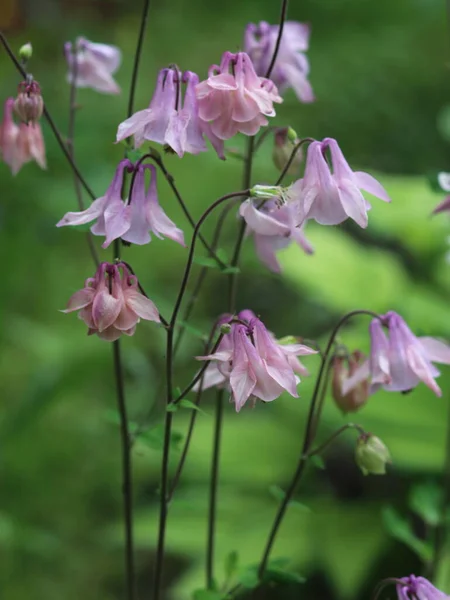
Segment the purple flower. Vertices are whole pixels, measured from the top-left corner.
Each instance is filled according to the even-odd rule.
[[[414,575],[407,577],[401,578],[402,584],[397,584],[396,588],[398,600],[450,600],[450,596],[439,590],[431,584],[428,580],[423,577],[417,577]]]
[[[71,83],[73,78],[74,72],[76,77],[76,86],[82,88],[88,87],[102,93],[115,94],[120,93],[120,89],[112,76],[116,72],[120,65],[121,61],[121,51],[116,46],[94,43],[80,36],[76,41],[74,50],[71,42],[67,42],[64,47],[66,59],[69,67],[68,82]]]
[[[368,221],[367,212],[371,207],[362,194],[361,189],[389,203],[390,199],[379,182],[366,172],[352,172],[335,139],[327,138],[321,142],[315,141],[311,143],[308,149],[304,177],[293,184],[288,191],[288,196],[295,204],[297,211],[296,219],[299,226],[308,219],[312,219],[323,225],[336,225],[350,218],[363,228],[367,227]],[[325,158],[326,149],[330,150],[332,172]]]
[[[438,182],[442,190],[446,192],[450,192],[450,173],[442,172],[438,174]],[[446,212],[450,210],[450,196],[448,196],[434,209],[432,214],[438,214],[442,212]]]
[[[208,150],[205,141],[204,136],[210,140],[220,158],[224,158],[223,151],[223,142],[214,135],[208,126],[199,119],[197,102],[195,90],[200,78],[194,73],[187,70],[183,75],[178,71],[171,68],[160,70],[155,92],[148,108],[137,112],[128,119],[119,125],[117,133],[117,142],[134,135],[135,148],[140,146],[147,140],[170,146],[181,158],[185,152],[196,154]],[[186,83],[186,88],[183,105],[181,105],[181,83]]]
[[[308,60],[304,53],[308,50],[309,44],[310,29],[309,25],[297,22],[289,21],[284,24],[281,41],[274,67],[270,76],[282,94],[289,87],[293,88],[300,102],[308,103],[314,101],[314,95],[310,84],[307,78],[310,70]],[[271,63],[278,37],[279,25],[271,25],[263,21],[258,24],[248,24],[245,33],[244,48],[252,60],[257,74],[264,77]]]
[[[153,165],[139,165],[129,201],[122,201],[121,194],[124,173],[125,169],[133,171],[134,167],[130,161],[126,159],[119,163],[114,178],[105,195],[95,200],[88,209],[80,212],[69,212],[58,222],[57,227],[68,225],[80,225],[96,220],[90,231],[95,235],[105,235],[105,240],[102,247],[107,248],[113,240],[120,238],[128,242],[138,245],[142,245],[151,242],[150,231],[158,238],[167,237],[184,246],[184,234],[167,216],[159,204],[157,196],[156,171]],[[147,192],[145,186],[145,169],[149,169],[151,173],[150,185]]]
[[[295,207],[291,204],[286,204],[280,207],[275,200],[266,201],[261,208],[255,208],[255,202],[250,199],[242,204],[239,212],[247,224],[247,233],[253,233],[256,251],[259,258],[269,269],[275,272],[281,272],[281,267],[276,255],[277,251],[287,247],[294,241],[308,254],[313,253],[313,249],[305,237],[303,227],[296,227],[295,220]]]
[[[269,402],[279,397],[284,391],[288,391],[293,397],[298,397],[296,387],[300,380],[294,373],[299,372],[304,373],[304,368],[296,357],[302,355],[316,353],[312,349],[301,344],[279,344],[258,318],[253,317],[251,311],[242,311],[239,315],[240,321],[247,321],[247,326],[240,322],[233,322],[229,333],[224,335],[215,353],[206,356],[196,357],[200,360],[211,360],[217,362],[218,371],[211,369],[203,387],[208,387],[212,385],[229,386],[232,392],[232,398],[238,413],[250,397]],[[244,317],[250,317],[249,322]]]
[[[224,52],[220,66],[214,65],[209,69],[208,78],[196,86],[196,93],[198,102],[200,119],[209,125],[213,134],[223,141],[229,139],[239,132],[252,136],[259,132],[260,127],[269,124],[265,116],[276,116],[273,104],[283,102],[273,82],[256,74],[251,60],[247,54],[243,52],[234,53]]]
[[[369,390],[370,395],[381,387],[388,391],[408,391],[415,388],[422,380],[437,396],[441,396],[441,390],[434,379],[440,374],[433,362],[450,364],[450,346],[432,337],[416,337],[411,331],[404,320],[396,313],[392,311],[377,319],[372,320],[369,329],[371,341],[371,350],[369,359],[343,384],[343,394],[347,393],[361,383],[365,378],[370,377],[371,384]],[[383,328],[387,328],[388,336]]]

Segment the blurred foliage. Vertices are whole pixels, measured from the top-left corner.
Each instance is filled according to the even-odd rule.
[[[336,137],[352,165],[376,171],[394,201],[388,206],[374,199],[369,229],[363,233],[348,225],[338,228],[308,227],[307,233],[317,252],[309,258],[293,247],[282,253],[283,276],[270,275],[258,262],[249,239],[243,253],[239,306],[252,308],[278,336],[293,334],[323,340],[338,316],[351,309],[398,310],[416,331],[450,338],[448,314],[449,274],[446,256],[447,217],[428,218],[440,196],[431,191],[424,174],[449,169],[448,122],[448,43],[443,2],[420,0],[309,0],[291,3],[289,18],[311,22],[311,80],[318,99],[313,106],[301,106],[290,92],[274,123],[293,126],[300,136]],[[54,228],[61,215],[75,207],[72,175],[45,123],[49,169],[43,173],[34,165],[26,165],[16,179],[0,164],[0,246],[3,258],[3,279],[0,372],[3,410],[0,415],[1,478],[0,525],[0,596],[12,600],[112,600],[123,596],[119,433],[115,420],[115,394],[109,345],[87,335],[78,319],[57,312],[93,269],[81,232]],[[424,545],[426,521],[434,516],[429,497],[410,500],[416,482],[436,486],[443,462],[450,371],[444,368],[440,381],[444,397],[436,398],[423,385],[409,395],[378,393],[354,419],[382,438],[390,448],[394,463],[386,478],[363,477],[354,463],[352,432],[326,453],[324,470],[310,468],[295,506],[291,506],[274,551],[274,558],[290,556],[292,571],[304,575],[307,583],[283,586],[283,596],[343,600],[368,597],[379,578],[406,575],[421,568],[417,556],[385,531],[381,511],[391,504],[390,531],[410,516],[408,505],[417,514],[407,533]],[[80,92],[75,150],[80,168],[98,196],[105,190],[124,148],[113,144],[117,124],[124,118],[140,8],[139,3],[48,0],[37,3],[1,3],[0,16],[15,49],[30,39],[34,47],[33,70],[44,91],[46,103],[63,133],[67,128],[68,96],[61,44],[81,34],[93,40],[119,44],[125,57],[117,79],[125,91],[119,97],[106,97],[85,89]],[[304,380],[299,401],[288,397],[235,414],[230,406],[224,427],[217,540],[217,578],[224,582],[231,552],[238,552],[237,578],[258,560],[281,492],[287,485],[299,452],[307,404],[314,377]],[[153,0],[137,93],[136,109],[147,106],[158,68],[173,61],[202,75],[224,50],[239,48],[247,21],[278,21],[279,3],[272,0],[229,0],[226,6],[206,0]],[[132,420],[150,427],[134,444],[136,535],[140,598],[149,597],[155,539],[161,417],[163,410],[160,381],[164,358],[164,330],[143,322],[134,337],[123,341],[128,401]],[[203,585],[207,490],[212,442],[212,392],[205,397],[179,490],[170,509],[165,599],[186,600]],[[222,164],[212,152],[195,157],[165,159],[195,218],[218,196],[240,187],[241,163],[231,158]],[[169,241],[154,240],[148,247],[124,249],[125,255],[164,315],[171,312],[187,251]],[[211,268],[202,297],[196,300],[194,317],[178,356],[175,385],[183,388],[198,366],[192,358],[202,350],[196,331],[206,332],[225,306],[226,276]],[[272,183],[278,176],[270,161],[270,142],[266,142],[255,161],[254,181]],[[366,322],[362,317],[341,335],[345,343],[368,349]],[[17,75],[2,52],[0,59],[2,98],[15,94]],[[165,180],[159,180],[160,200],[177,223],[189,230]],[[320,437],[324,439],[346,420],[330,401],[326,405]],[[174,465],[190,410],[175,413]],[[229,218],[222,246],[228,251],[236,233],[234,217]],[[439,582],[450,592],[450,573],[443,566]],[[257,598],[280,598],[279,591],[264,589]],[[314,374],[317,361],[311,356],[307,363]]]

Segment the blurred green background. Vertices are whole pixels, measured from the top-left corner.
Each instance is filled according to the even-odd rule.
[[[356,308],[400,311],[416,332],[449,337],[449,267],[446,261],[448,217],[429,218],[430,211],[443,196],[432,192],[426,176],[450,167],[449,44],[444,2],[433,0],[292,0],[288,18],[311,22],[311,81],[318,100],[313,106],[300,105],[289,91],[273,123],[293,126],[300,136],[336,137],[352,167],[371,171],[380,178],[394,201],[389,206],[374,199],[367,232],[345,225],[334,229],[310,225],[306,233],[317,251],[309,258],[293,246],[282,254],[283,276],[271,275],[256,259],[251,239],[244,246],[238,306],[252,308],[278,336],[293,334],[324,340],[333,323],[345,312]],[[57,312],[93,271],[83,234],[70,228],[56,229],[55,223],[76,205],[71,172],[44,122],[48,164],[46,173],[29,163],[14,179],[5,165],[0,165],[0,217],[3,285],[0,372],[2,407],[0,414],[0,597],[9,600],[111,600],[123,597],[120,451],[110,345],[87,335],[80,320]],[[347,600],[370,597],[378,579],[423,572],[430,547],[416,541],[434,530],[410,510],[411,497],[438,484],[443,463],[450,370],[443,367],[441,399],[422,386],[407,395],[378,393],[353,420],[380,436],[390,448],[394,463],[385,478],[363,477],[353,462],[354,435],[350,432],[326,454],[325,470],[311,469],[297,497],[308,509],[290,509],[275,547],[274,557],[290,557],[292,568],[308,578],[304,586],[262,591],[255,597]],[[46,104],[63,134],[67,129],[69,92],[61,46],[81,34],[94,41],[118,44],[124,59],[117,77],[123,95],[111,98],[86,89],[79,92],[75,150],[79,166],[98,196],[104,192],[124,149],[113,144],[118,123],[124,119],[141,2],[45,0],[36,3],[1,0],[0,22],[15,50],[31,39],[35,54],[30,67],[41,84]],[[301,399],[284,398],[237,414],[228,406],[224,428],[217,539],[217,577],[222,582],[225,557],[236,549],[242,567],[257,563],[278,503],[270,488],[287,486],[299,451],[307,405],[314,377],[301,383]],[[224,50],[238,50],[248,21],[278,22],[279,3],[274,0],[230,0],[225,4],[203,0],[153,0],[136,96],[136,110],[147,106],[159,67],[175,62],[203,76]],[[141,600],[149,599],[154,556],[160,452],[158,440],[164,401],[159,392],[164,358],[164,331],[152,324],[142,323],[134,337],[123,341],[127,399],[132,420],[146,423],[152,433],[134,445],[136,556]],[[213,426],[213,392],[206,395],[181,484],[170,510],[164,599],[187,600],[195,588],[203,587],[207,489]],[[197,156],[167,157],[166,162],[196,219],[217,196],[240,188],[242,164],[233,158],[221,163],[212,152]],[[148,247],[124,249],[123,253],[164,315],[172,310],[187,251],[170,241],[154,240]],[[225,307],[226,277],[211,269],[202,297],[196,303],[193,326],[204,333]],[[198,366],[192,357],[201,352],[201,343],[192,331],[186,335],[177,360],[175,384],[183,388]],[[277,178],[268,141],[255,161],[254,182],[272,182]],[[402,544],[387,532],[386,507],[390,505],[411,524]],[[1,99],[15,94],[18,76],[2,51],[0,55]],[[177,224],[191,233],[164,179],[159,181],[160,201]],[[366,322],[361,318],[343,333],[342,341],[368,349]],[[346,421],[329,398],[320,434],[323,439]],[[233,214],[228,221],[222,246],[230,252],[237,227]],[[184,436],[189,412],[175,414],[175,429]],[[438,582],[450,592],[444,568]],[[318,361],[312,357],[307,362],[314,374]],[[175,447],[172,456],[174,466],[180,455]]]

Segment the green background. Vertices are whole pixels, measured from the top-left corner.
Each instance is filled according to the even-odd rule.
[[[312,105],[301,105],[290,91],[272,123],[293,126],[300,136],[336,137],[352,167],[376,173],[393,199],[391,206],[374,199],[369,228],[308,226],[307,235],[317,251],[309,258],[294,246],[282,253],[283,275],[270,274],[257,260],[251,239],[244,245],[238,307],[252,308],[279,337],[292,334],[325,341],[327,333],[342,313],[357,308],[400,311],[416,333],[449,337],[449,266],[446,261],[448,220],[445,215],[430,219],[430,211],[444,196],[433,191],[427,177],[449,167],[449,43],[444,2],[425,0],[292,0],[288,18],[311,22],[311,81],[318,100]],[[83,234],[69,228],[56,229],[55,222],[76,206],[72,174],[45,122],[48,171],[29,163],[14,179],[5,165],[0,165],[0,245],[2,260],[0,379],[0,596],[12,600],[111,600],[123,597],[120,452],[110,345],[87,334],[78,318],[57,312],[93,271]],[[443,462],[450,372],[445,366],[439,382],[444,394],[438,399],[423,385],[408,395],[379,393],[352,419],[384,439],[394,458],[387,477],[362,477],[353,461],[354,433],[349,431],[326,455],[325,470],[310,469],[297,498],[306,508],[291,507],[280,533],[273,556],[291,558],[291,568],[308,578],[304,586],[261,591],[257,598],[367,599],[379,579],[424,572],[418,555],[388,534],[381,513],[391,504],[411,523],[418,538],[434,532],[408,510],[408,499],[417,481],[429,487],[439,480]],[[62,43],[81,34],[94,41],[117,44],[123,50],[123,63],[117,76],[123,95],[111,98],[86,89],[79,92],[75,148],[79,167],[99,197],[105,191],[124,148],[113,144],[117,125],[124,119],[141,3],[110,2],[74,3],[60,0],[19,9],[6,31],[14,50],[30,39],[35,49],[30,68],[41,84],[45,101],[63,134],[67,129],[69,92]],[[297,460],[313,379],[302,381],[299,400],[285,395],[276,402],[245,409],[238,416],[229,405],[224,426],[217,536],[217,578],[222,582],[225,557],[236,549],[242,567],[258,562],[277,504],[270,486],[286,487]],[[148,106],[158,69],[174,62],[203,76],[224,50],[239,50],[248,21],[278,22],[279,3],[272,0],[230,0],[225,4],[204,0],[152,2],[136,98],[136,110]],[[151,427],[150,443],[140,438],[134,447],[136,557],[140,600],[150,598],[161,454],[158,441],[164,401],[159,383],[164,361],[164,330],[143,322],[134,337],[123,341],[127,399],[132,419]],[[205,396],[182,481],[170,510],[164,599],[187,600],[203,583],[207,490],[212,441],[214,393]],[[196,156],[167,156],[166,163],[195,218],[218,196],[240,188],[242,164],[232,157],[223,163],[211,152]],[[188,251],[170,241],[153,240],[149,246],[124,249],[124,255],[163,314],[170,314]],[[226,276],[210,269],[204,292],[196,304],[193,326],[206,333],[225,307]],[[198,367],[193,357],[201,352],[201,341],[189,332],[177,358],[175,384],[183,388]],[[272,183],[278,175],[271,162],[271,144],[267,141],[255,160],[254,183]],[[159,178],[159,200],[171,218],[190,235],[190,230],[165,181]],[[341,335],[344,343],[368,351],[367,319],[359,318]],[[18,76],[2,51],[0,55],[0,97],[15,95]],[[328,399],[320,434],[322,440],[347,420]],[[222,246],[230,254],[238,223],[229,216]],[[175,429],[183,435],[190,415],[188,410],[175,414]],[[305,361],[314,374],[318,361],[312,356]],[[450,592],[444,568],[438,582]],[[171,455],[174,467],[180,452],[175,448]]]

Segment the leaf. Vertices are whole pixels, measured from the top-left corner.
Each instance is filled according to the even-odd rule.
[[[240,273],[240,268],[238,267],[233,266],[229,266],[221,270],[221,272],[224,274],[236,274]]]
[[[193,600],[224,600],[228,597],[219,591],[211,590],[201,589],[195,591],[193,595]]]
[[[227,253],[224,248],[219,248],[215,253],[216,255],[223,263],[228,264],[229,261]]]
[[[126,158],[130,160],[133,164],[139,161],[144,155],[142,151],[138,149],[133,148],[126,151]]]
[[[324,459],[319,455],[314,455],[309,458],[310,461],[313,466],[319,469],[324,470],[326,467]]]
[[[189,333],[203,341],[207,340],[207,336],[205,333],[194,327],[186,321],[180,320],[178,323],[179,326],[184,329]]]
[[[184,398],[179,401],[178,405],[183,408],[187,408],[190,409],[195,410],[203,414],[207,414],[202,409],[193,402],[185,398]]]
[[[266,571],[263,578],[265,582],[270,582],[279,584],[304,583],[306,578],[298,574],[280,569],[269,568]]]
[[[269,487],[269,491],[272,496],[277,500],[281,501],[284,500],[285,496],[285,492],[278,486],[274,484]]]
[[[395,509],[391,506],[386,506],[382,512],[383,521],[387,530],[394,539],[402,542],[412,550],[425,562],[429,561],[432,556],[432,548],[430,544],[418,538],[414,533],[408,521],[401,517]]]
[[[225,571],[225,576],[228,581],[234,576],[236,572],[238,567],[239,557],[237,551],[232,551],[226,556],[224,569]]]
[[[171,402],[171,403],[167,405],[166,410],[168,412],[177,412],[180,407],[180,403]]]
[[[442,490],[435,484],[431,482],[429,483],[421,483],[414,486],[411,491],[409,499],[409,505],[410,509],[422,518],[424,522],[433,527],[439,525],[442,520]]]
[[[241,573],[238,580],[240,584],[244,587],[248,589],[254,589],[259,585],[258,566],[253,566],[249,567]]]
[[[162,450],[164,445],[164,426],[165,425],[161,424],[157,426],[142,432],[137,436],[140,441],[150,448],[154,450]],[[180,443],[184,436],[179,432],[172,430],[171,434],[170,443],[171,448],[177,450]]]
[[[193,262],[204,267],[213,268],[218,268],[219,266],[217,262],[214,258],[202,256],[196,256],[198,257],[194,257]]]

